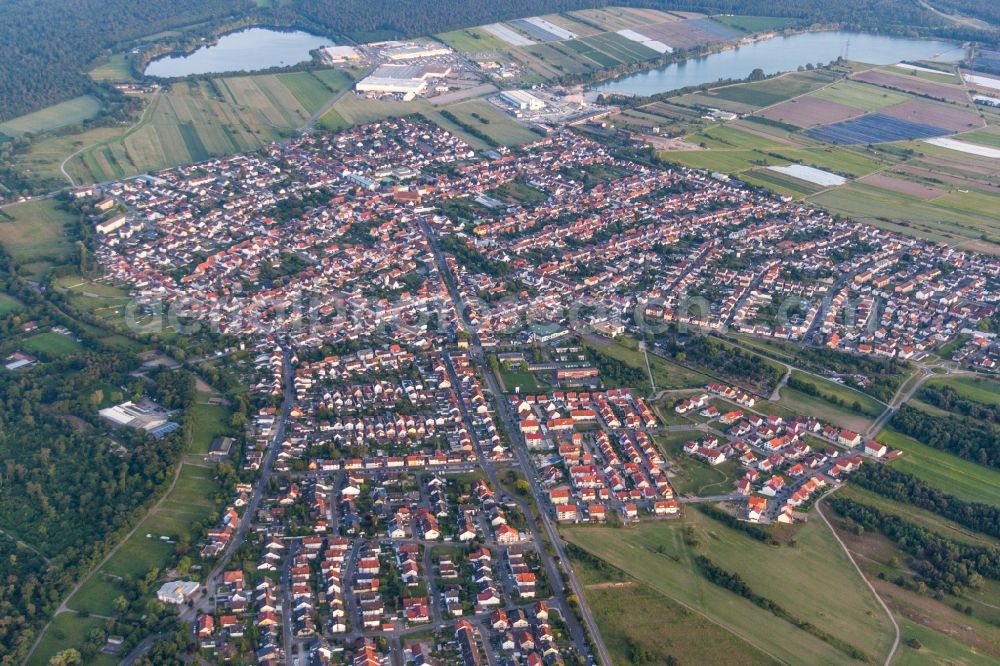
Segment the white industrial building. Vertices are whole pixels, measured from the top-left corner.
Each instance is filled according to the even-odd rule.
[[[392,61],[399,61],[449,55],[452,53],[451,49],[445,46],[439,44],[417,43],[401,43],[389,43],[384,50],[385,55]]]
[[[372,74],[356,84],[356,91],[365,93],[388,94],[420,94],[426,91],[430,79],[447,77],[451,72],[451,67],[447,65],[424,64],[419,65],[387,64],[381,66]]]
[[[520,90],[512,90],[510,91],[504,91],[499,94],[502,101],[518,110],[537,111],[546,107],[546,103],[528,91]]]
[[[321,57],[331,63],[355,61],[360,59],[360,53],[354,47],[342,45],[340,46],[329,46],[321,48]]]

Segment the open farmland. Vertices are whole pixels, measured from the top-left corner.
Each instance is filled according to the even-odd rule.
[[[972,213],[955,208],[952,200],[937,199],[922,201],[915,197],[856,182],[817,194],[809,199],[811,203],[849,216],[855,219],[903,233],[914,234],[931,240],[945,242],[982,251],[997,251],[995,243],[1000,242],[1000,222],[982,212]],[[1000,204],[1000,197],[992,197],[990,201],[995,211]],[[983,206],[976,205],[977,210]]]
[[[119,82],[125,82],[132,81],[133,77],[124,54],[120,53],[109,56],[104,62],[88,72],[89,76],[96,81]]]
[[[199,161],[214,156],[251,150],[289,135],[297,129],[337,91],[351,84],[352,76],[342,70],[316,70],[305,72],[231,77],[176,82],[164,91],[149,98],[148,107],[137,124],[123,132],[103,133],[66,164],[66,169],[80,182],[101,182],[176,165]],[[54,159],[64,159],[68,153],[56,153]]]
[[[943,100],[960,104],[968,104],[968,96],[964,88],[958,85],[940,84],[909,76],[892,74],[881,70],[870,70],[853,75],[854,79],[871,84]]]
[[[940,147],[964,153],[991,158],[1000,159],[1000,148],[979,145],[960,140],[942,137],[942,138],[929,139],[925,140],[926,143]]]
[[[850,120],[809,129],[805,132],[808,136],[833,143],[852,144],[871,144],[933,137],[950,133],[947,129],[903,120],[881,113],[874,113]]]
[[[736,666],[766,666],[779,663],[707,618],[670,599],[632,577],[606,565],[596,566],[593,559],[575,550],[571,555],[574,570],[584,589],[585,597],[594,615],[614,663],[629,664],[636,649],[649,650],[656,654],[670,655],[682,663],[693,663],[703,660],[709,663],[724,663]]]
[[[762,110],[756,115],[773,120],[794,125],[801,128],[808,128],[841,121],[863,114],[862,110],[835,102],[820,99],[812,96],[805,95]]]
[[[567,13],[574,19],[601,31],[614,31],[632,28],[640,25],[680,20],[673,15],[651,9],[646,9],[619,7],[607,7],[605,8],[574,11]]]
[[[821,520],[811,520],[796,532],[797,549],[782,549],[781,557],[776,557],[772,549],[693,510],[685,512],[684,523],[641,525],[628,530],[586,527],[565,529],[563,535],[572,543],[615,566],[666,597],[704,613],[737,636],[788,663],[842,663],[846,657],[806,632],[800,631],[703,578],[691,559],[701,551],[726,570],[737,572],[755,592],[874,656],[885,655],[893,638],[889,621]],[[685,528],[693,530],[694,539],[684,540]]]
[[[91,95],[83,95],[8,121],[0,124],[0,135],[15,137],[47,131],[78,124],[95,116],[99,113],[102,107],[100,100]]]
[[[472,53],[504,49],[509,44],[482,28],[467,28],[435,35],[436,38],[459,52]]]
[[[814,91],[839,79],[839,74],[824,70],[816,70],[807,72],[793,72],[757,82],[730,85],[712,89],[706,95],[754,107],[768,107]]]
[[[833,187],[844,184],[847,179],[841,176],[812,167],[797,164],[786,166],[774,166],[768,167],[769,170],[789,176],[824,187]]]
[[[984,123],[982,119],[975,110],[937,102],[914,99],[882,110],[882,114],[917,124],[942,128],[955,132],[961,132],[983,127]]]
[[[869,175],[861,178],[860,182],[877,187],[893,191],[906,196],[910,196],[925,200],[937,198],[945,193],[941,190],[926,184],[878,173]]]
[[[880,88],[870,85],[849,80],[844,80],[825,87],[814,92],[810,95],[822,100],[845,105],[865,111],[874,111],[907,101],[910,97],[905,94]]]

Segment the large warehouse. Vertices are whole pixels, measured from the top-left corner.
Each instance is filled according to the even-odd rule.
[[[388,43],[385,49],[385,54],[391,61],[398,61],[449,55],[452,53],[451,49],[445,46],[437,44],[417,43]]]
[[[382,94],[406,93],[421,94],[426,90],[430,79],[447,77],[451,72],[451,66],[444,64],[429,64],[417,65],[388,64],[380,66],[373,74],[355,84],[358,92]]]
[[[504,91],[500,93],[501,100],[518,110],[536,111],[545,108],[546,103],[528,91],[520,90],[511,90],[509,91]]]

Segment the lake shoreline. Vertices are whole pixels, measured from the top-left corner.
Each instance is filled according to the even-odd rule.
[[[184,78],[190,76],[214,75],[225,72],[235,72],[250,73],[278,68],[294,67],[312,59],[311,52],[324,45],[332,45],[336,43],[333,39],[324,35],[317,34],[310,29],[293,25],[271,25],[255,24],[224,31],[202,42],[193,44],[188,49],[174,49],[158,54],[144,62],[141,77],[165,80]],[[223,45],[226,40],[250,32],[267,33],[268,38],[280,35],[300,35],[300,39],[307,39],[314,42],[296,62],[287,63],[283,61],[259,66],[227,68],[212,67],[217,71],[192,71],[185,73],[154,73],[150,70],[158,65],[162,66],[169,63],[189,63],[201,53],[206,53]],[[260,53],[268,50],[268,45],[260,46],[254,45],[254,51]]]
[[[820,66],[836,59],[843,54],[826,53],[832,57],[818,57],[813,52],[806,58],[784,63],[782,68],[775,68],[762,62],[754,62],[755,53],[740,61],[740,71],[726,70],[724,63],[718,69],[718,75],[684,76],[696,69],[710,66],[707,61],[724,56],[735,58],[734,54],[742,48],[752,49],[769,43],[782,44],[777,40],[797,40],[813,35],[843,37],[849,47],[851,39],[870,40],[869,50],[877,50],[885,46],[874,42],[887,42],[909,47],[923,45],[948,48],[938,53],[916,56],[907,51],[887,60],[932,59],[941,53],[948,53],[965,48],[962,43],[933,39],[908,38],[882,34],[840,30],[827,27],[814,27],[810,29],[775,31],[749,36],[736,41],[718,44],[709,51],[663,65],[654,65],[643,71],[629,73],[586,86],[587,91],[596,95],[616,96],[621,98],[648,97],[680,90],[716,84],[725,85],[725,81],[744,81],[753,69],[761,67],[768,78],[792,71],[809,63]],[[892,64],[884,58],[875,58],[873,65]],[[844,59],[870,62],[869,58],[849,56]],[[665,81],[673,72],[677,79],[672,84]],[[964,55],[954,58],[959,61]]]

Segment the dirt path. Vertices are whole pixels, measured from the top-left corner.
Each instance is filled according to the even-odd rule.
[[[72,609],[68,608],[67,601],[88,581],[115,555],[125,542],[132,537],[147,518],[158,509],[173,490],[179,478],[184,463],[178,463],[175,470],[171,484],[153,506],[149,508],[130,531],[118,541],[115,545],[98,564],[91,569],[89,573],[79,580],[64,598],[48,622],[39,633],[26,656],[21,662],[22,666],[26,666],[46,633],[50,628],[56,616],[66,612],[77,613]]]
[[[825,523],[859,575],[883,609],[888,617],[894,629],[895,635],[892,646],[884,661],[884,666],[889,666],[893,659],[900,643],[900,629],[890,609],[860,568],[849,549],[841,539],[823,511],[822,502],[837,489],[835,487],[822,496],[816,503],[817,512]]]

